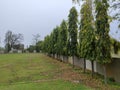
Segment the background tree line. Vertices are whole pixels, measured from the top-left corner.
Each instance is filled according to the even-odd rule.
[[[28,48],[27,46],[27,51],[31,52],[29,53],[37,52],[37,53],[41,52],[42,46],[41,46],[43,41],[41,40],[40,39],[40,34],[35,34],[37,35],[33,35],[33,44],[31,46],[30,44]]]
[[[15,50],[22,50],[22,52],[27,52],[25,51],[31,52],[31,53],[35,51],[36,52],[40,52],[41,50],[42,45],[41,47],[42,44],[42,41],[40,39],[40,35],[39,34],[33,35],[33,44],[28,47],[27,48],[27,49],[24,48],[24,44],[22,44],[22,42],[24,38],[22,34],[20,33],[16,34],[9,30],[8,30],[5,35],[5,41],[4,39],[5,47],[6,48],[0,48],[0,50],[6,52],[4,53],[9,53],[11,50],[13,52]]]

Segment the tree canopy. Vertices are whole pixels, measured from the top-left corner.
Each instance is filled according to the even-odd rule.
[[[77,46],[78,42],[77,41],[78,27],[78,15],[77,11],[75,7],[72,7],[69,14],[68,19],[68,27],[69,37],[70,49],[70,53],[72,56],[77,55]]]
[[[14,46],[15,45],[20,44],[23,40],[23,35],[19,33],[20,34],[15,34],[11,31],[10,30],[6,32],[5,37],[5,41],[4,39],[5,45],[5,47],[8,53]]]

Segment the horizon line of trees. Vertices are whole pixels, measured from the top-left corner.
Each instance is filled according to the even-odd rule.
[[[36,52],[34,53],[38,53],[41,52],[42,48],[42,46],[41,46],[43,41],[41,40],[40,39],[40,34],[35,34],[37,35],[33,35],[33,44],[29,45],[26,50],[31,53]]]
[[[22,43],[24,38],[23,35],[24,34],[18,33],[19,34],[14,33],[10,30],[8,30],[5,34],[5,39],[4,40],[5,46],[4,47],[0,47],[0,53],[17,53],[19,51],[23,53],[24,52],[28,52],[33,53],[34,52],[38,53],[41,52],[42,46],[41,47],[42,43],[42,40],[40,40],[40,35],[39,34],[33,35],[33,43],[27,47],[25,48],[24,49],[24,44]]]

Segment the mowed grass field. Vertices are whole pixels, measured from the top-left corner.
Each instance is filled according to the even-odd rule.
[[[66,70],[69,69],[69,66],[62,63],[58,61],[48,57],[42,54],[3,54],[1,55],[0,56],[0,90],[92,90],[92,89],[82,84],[75,83],[70,81],[71,80],[63,79],[62,73]],[[67,76],[64,78],[68,77],[72,77],[70,76]]]

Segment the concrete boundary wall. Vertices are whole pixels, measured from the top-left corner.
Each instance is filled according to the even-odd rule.
[[[108,78],[114,78],[116,82],[120,82],[120,58],[111,58],[113,59],[111,63],[106,65],[106,71]],[[104,75],[103,68],[103,66],[97,62],[95,60],[94,65],[94,71],[99,74]],[[84,67],[84,59],[82,58],[75,57],[74,64],[76,66],[82,68]],[[91,62],[88,60],[86,60],[86,69],[91,70]],[[69,57],[68,59],[68,63],[73,64],[73,62],[72,57]]]
[[[68,57],[68,63],[73,64],[73,62],[72,57]]]
[[[68,57],[67,56],[63,56],[63,60],[62,61],[66,63],[68,63]]]
[[[84,68],[84,59],[82,58],[75,57],[74,64],[75,66],[79,67]]]
[[[106,66],[107,70],[107,73],[108,77],[111,77],[115,79],[115,81],[120,82],[120,58],[113,58],[113,59],[112,63],[111,63]]]

